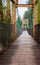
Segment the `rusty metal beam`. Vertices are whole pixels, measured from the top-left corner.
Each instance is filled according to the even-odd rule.
[[[18,4],[18,0],[11,0],[14,4]]]
[[[31,7],[32,9],[33,5],[34,4],[16,4],[16,7]]]

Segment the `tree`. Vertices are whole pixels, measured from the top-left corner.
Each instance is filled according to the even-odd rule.
[[[28,11],[29,9],[29,15],[30,13],[29,18],[29,28],[33,28],[33,8],[29,8]]]
[[[33,8],[28,8],[28,11],[25,12],[23,17],[25,18],[23,19],[28,19],[28,21],[29,25],[28,23],[29,28],[32,28],[33,26]]]
[[[29,18],[29,12],[27,11],[26,10],[23,16],[24,20],[25,19]]]
[[[17,27],[20,28],[22,27],[22,21],[20,16],[18,16],[16,23]]]
[[[2,0],[0,0],[0,22],[4,21],[3,20],[3,11]]]
[[[7,22],[9,23],[11,20],[10,9],[10,0],[7,0]]]
[[[0,23],[0,42],[4,43],[2,45],[3,45],[3,47],[6,47],[8,45],[8,42],[10,40],[11,37],[11,30],[10,30],[10,19],[12,19],[10,18],[10,0],[7,0],[6,3],[4,4],[5,0],[2,1],[2,0],[0,0],[0,21],[1,23]],[[4,20],[4,16],[6,15],[6,20]],[[5,9],[6,9],[6,14],[5,14]],[[7,3],[7,5],[5,6],[5,4]],[[4,22],[5,21],[5,22]],[[6,23],[7,23],[7,24]]]
[[[10,0],[2,0],[3,10],[3,16],[4,20],[3,21],[4,23],[8,23],[11,19],[10,15],[11,17],[10,10]]]
[[[2,0],[3,10],[3,22],[7,23],[6,22],[6,16],[7,7],[6,3],[7,5],[7,0]]]
[[[32,2],[32,0],[28,0],[28,4],[31,4]]]
[[[39,1],[37,5],[38,17],[38,23],[40,23],[40,0]]]

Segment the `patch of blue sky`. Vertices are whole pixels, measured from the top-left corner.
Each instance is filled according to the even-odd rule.
[[[19,15],[21,18],[22,20],[23,18],[23,16],[26,10],[27,12],[28,8],[26,7],[18,7],[18,13],[17,15],[17,10],[16,13],[16,19],[18,16],[19,13]]]
[[[18,0],[18,4],[27,4],[28,2],[28,0]]]

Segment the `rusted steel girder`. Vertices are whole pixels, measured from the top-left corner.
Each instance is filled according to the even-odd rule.
[[[14,4],[18,4],[18,0],[11,0]]]

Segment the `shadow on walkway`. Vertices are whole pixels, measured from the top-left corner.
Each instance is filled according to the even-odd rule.
[[[28,33],[29,32],[25,31],[21,34],[23,35],[19,35],[21,36],[16,40],[15,39],[15,43],[4,53],[3,57],[0,57],[0,65],[40,65],[40,47],[37,46],[36,43]]]
[[[12,58],[15,54],[16,50],[18,49],[18,45],[13,45],[2,55],[4,56],[0,57],[0,65],[10,65],[12,60]]]
[[[36,45],[32,46],[32,47],[34,59],[36,65],[40,65],[40,47],[39,47]]]

